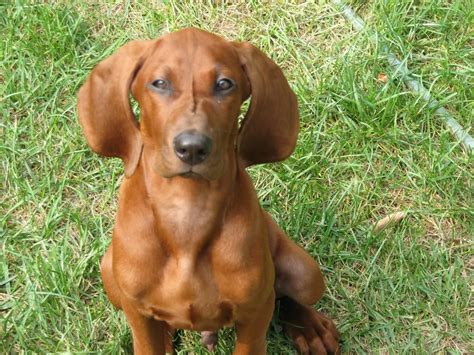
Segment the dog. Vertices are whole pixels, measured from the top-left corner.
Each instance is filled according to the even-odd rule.
[[[339,335],[333,322],[311,307],[322,297],[325,286],[319,266],[304,250],[291,241],[259,203],[251,180],[245,169],[252,165],[280,161],[289,157],[295,148],[299,127],[297,100],[281,70],[269,57],[249,43],[228,41],[211,33],[191,28],[165,35],[155,40],[131,41],[95,67],[78,93],[78,115],[86,140],[93,151],[103,156],[122,158],[125,169],[125,178],[120,187],[118,208],[111,244],[101,262],[101,272],[104,288],[111,303],[124,312],[133,337],[133,349],[136,354],[161,354],[172,351],[172,335],[177,328],[201,331],[203,342],[211,351],[217,342],[216,332],[223,327],[237,327],[234,354],[266,354],[266,334],[278,298],[280,319],[286,332],[302,354],[339,353]],[[140,105],[140,121],[134,116],[129,99],[130,93]],[[250,97],[251,101],[243,121],[239,124],[241,105]]]

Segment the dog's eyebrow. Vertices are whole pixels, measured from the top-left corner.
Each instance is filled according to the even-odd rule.
[[[171,68],[167,65],[164,65],[164,66],[160,68],[160,75],[163,75],[163,77],[169,79],[170,75],[171,76],[172,72]]]
[[[216,80],[222,76],[232,78],[230,79],[235,79],[235,76],[230,74],[232,71],[226,66],[220,63],[217,63],[214,69],[215,74],[215,78]]]

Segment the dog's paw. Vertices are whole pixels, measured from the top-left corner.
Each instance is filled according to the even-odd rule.
[[[340,336],[333,321],[328,318],[321,313],[307,306],[298,303],[288,298],[284,298],[280,304],[280,319],[287,334],[293,341],[300,353],[305,354],[340,354],[339,340]]]

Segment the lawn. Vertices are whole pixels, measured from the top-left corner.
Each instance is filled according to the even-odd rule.
[[[230,39],[250,41],[270,55],[283,69],[298,97],[302,127],[295,153],[286,162],[253,167],[251,171],[262,203],[294,240],[299,242],[322,266],[329,289],[317,307],[332,317],[341,331],[345,353],[472,353],[474,349],[472,295],[474,210],[473,159],[422,99],[412,93],[395,77],[381,48],[385,43],[400,58],[407,61],[411,71],[466,129],[472,128],[474,112],[474,14],[471,0],[376,0],[368,2],[358,0],[351,3],[377,34],[376,42],[370,33],[357,33],[330,2],[310,1],[302,3],[241,1],[213,5],[211,1],[117,2],[55,2],[33,5],[11,3],[0,5],[2,36],[0,43],[1,180],[0,233],[2,241],[0,305],[2,322],[0,353],[90,352],[129,353],[132,341],[123,315],[112,308],[102,289],[98,264],[109,242],[116,206],[117,189],[124,171],[119,160],[96,157],[87,147],[76,118],[76,92],[94,65],[132,38],[152,38],[183,27],[197,26]],[[294,351],[277,324],[273,324],[268,339],[269,354],[286,354]],[[206,353],[195,333],[181,332],[177,353]],[[375,234],[372,227],[378,220],[398,210],[408,214],[400,223]],[[223,330],[217,353],[230,354],[234,335],[231,330]]]

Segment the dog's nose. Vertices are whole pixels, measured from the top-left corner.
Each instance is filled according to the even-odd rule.
[[[174,147],[175,153],[179,159],[188,164],[192,165],[196,165],[201,163],[208,157],[211,150],[212,144],[212,140],[207,136],[202,134],[195,131],[186,131],[181,133],[174,138]]]

